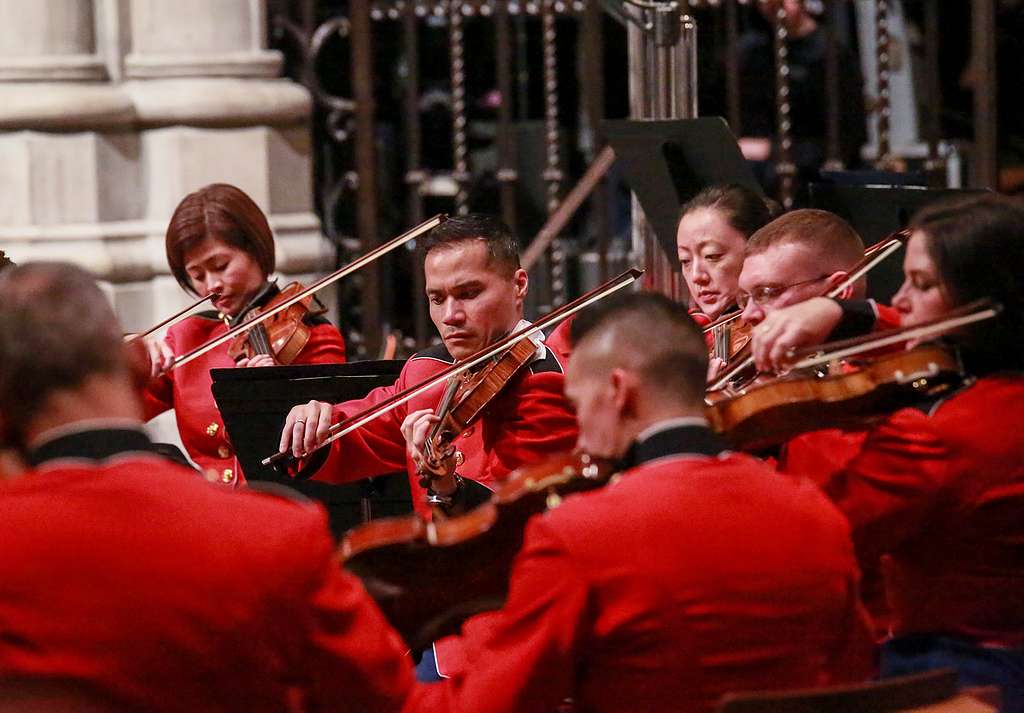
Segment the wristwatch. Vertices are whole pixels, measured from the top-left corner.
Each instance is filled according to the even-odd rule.
[[[449,507],[453,504],[463,485],[463,479],[458,473],[454,474],[455,483],[455,487],[450,493],[442,495],[436,492],[431,488],[427,489],[427,499],[428,504],[444,507]]]

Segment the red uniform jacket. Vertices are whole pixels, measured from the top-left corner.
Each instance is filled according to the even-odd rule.
[[[339,568],[321,507],[253,492],[229,493],[208,483],[191,471],[147,453],[148,441],[140,431],[108,430],[75,434],[48,443],[33,456],[39,468],[0,487],[0,682],[14,678],[33,682],[56,681],[80,685],[128,710],[164,713],[248,713],[314,710],[391,711],[398,709],[414,678],[399,635],[392,631],[358,582]]]
[[[564,397],[562,367],[554,351],[544,348],[532,362],[515,377],[487,408],[479,421],[455,440],[454,445],[462,455],[459,474],[489,487],[504,479],[512,469],[544,457],[571,450],[577,437],[576,421],[570,405]],[[436,407],[445,387],[441,384],[335,442],[327,460],[314,477],[321,480],[338,483],[408,469],[414,507],[425,516],[430,512],[400,429],[402,422],[410,411]],[[356,414],[402,390],[426,380],[452,364],[453,360],[444,347],[440,346],[416,354],[407,362],[394,385],[375,389],[364,399],[345,402],[334,406],[334,422]]]
[[[927,632],[960,634],[984,642],[1020,647],[1024,644],[1024,440],[1021,436],[1021,416],[1024,412],[1024,376],[994,375],[980,379],[945,400],[920,409],[899,410],[869,432],[859,453],[829,479],[825,490],[849,519],[858,556],[865,567],[874,566],[882,556],[894,634]]]
[[[208,479],[231,486],[239,482],[240,473],[235,460],[233,447],[227,437],[222,418],[212,395],[210,369],[235,367],[227,353],[229,344],[225,344],[170,372],[151,380],[143,394],[146,420],[174,407],[182,443],[193,461],[201,468]],[[175,355],[183,355],[212,338],[222,335],[228,328],[213,312],[204,312],[181,321],[169,330],[166,339]],[[308,343],[293,363],[298,364],[345,362],[345,344],[337,329],[323,318],[310,318],[312,332]]]
[[[707,428],[678,426],[650,435],[634,452],[634,466],[606,488],[566,499],[559,507],[531,521],[512,574],[509,600],[500,612],[468,620],[462,634],[469,664],[441,684],[420,684],[406,711],[541,712],[552,710],[570,696],[581,710],[636,713],[710,711],[726,691],[812,686],[843,680],[860,680],[871,673],[871,639],[857,595],[857,570],[846,522],[814,485],[803,479],[780,477],[762,463],[747,455],[723,453]]]

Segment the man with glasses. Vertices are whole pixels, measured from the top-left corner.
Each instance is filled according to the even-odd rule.
[[[830,333],[835,321],[827,322],[828,328],[823,329],[816,310],[809,311],[806,320],[786,320],[783,328],[800,334],[774,335],[772,339],[764,339],[764,333],[778,328],[771,316],[781,309],[825,295],[847,278],[850,270],[864,258],[864,242],[850,224],[835,214],[823,210],[801,209],[785,214],[754,233],[747,243],[745,259],[739,281],[737,303],[742,312],[742,320],[755,328],[755,334],[763,335],[754,344],[769,343],[776,346],[817,344],[826,340],[898,325],[899,317],[893,309],[865,299],[866,279],[860,278],[835,297],[840,300],[852,300],[850,311],[859,318],[844,320],[842,333]]]
[[[831,212],[812,209],[801,209],[784,214],[754,233],[748,240],[745,259],[739,281],[737,303],[742,312],[742,320],[754,327],[753,354],[759,367],[764,361],[762,352],[765,348],[778,350],[821,343],[899,325],[899,315],[893,308],[865,299],[866,279],[862,277],[841,291],[835,298],[846,303],[842,310],[835,302],[818,299],[846,280],[850,271],[864,258],[863,240],[849,223]],[[797,437],[783,447],[778,462],[780,469],[807,474],[813,479],[820,473],[805,463],[822,463],[821,453],[807,451],[804,437]],[[860,446],[860,434],[848,434],[836,439],[836,446],[823,470],[843,464]],[[829,306],[846,315],[838,328],[834,319],[825,319]],[[784,307],[791,318],[775,319]],[[799,318],[792,318],[795,309],[800,311]]]

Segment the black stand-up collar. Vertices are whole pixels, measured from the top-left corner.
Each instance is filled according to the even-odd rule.
[[[155,453],[153,444],[143,431],[127,428],[100,428],[80,431],[61,436],[45,442],[27,453],[26,459],[30,465],[37,467],[49,461],[69,459],[101,461],[124,453],[139,452]]]
[[[245,317],[250,312],[254,309],[261,307],[274,296],[277,295],[280,291],[275,281],[268,281],[240,311],[237,315],[229,319],[230,326],[234,326],[240,323]]]
[[[632,468],[657,459],[677,455],[699,455],[714,456],[727,450],[725,443],[705,425],[681,425],[659,430],[640,441],[634,442],[620,462],[622,469]]]

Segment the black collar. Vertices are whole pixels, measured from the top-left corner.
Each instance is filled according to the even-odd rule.
[[[253,310],[262,306],[273,297],[279,293],[280,291],[275,281],[268,281],[257,292],[247,305],[242,308],[237,315],[229,319],[230,325],[234,326],[243,321],[246,315]]]
[[[639,442],[634,442],[620,462],[622,469],[632,468],[660,458],[677,455],[696,455],[715,456],[727,450],[725,443],[706,426],[692,425],[681,425],[658,431]]]
[[[101,461],[123,453],[138,452],[154,452],[153,444],[143,431],[126,428],[101,428],[75,432],[48,441],[27,453],[26,458],[29,464],[36,467],[53,460],[73,459]]]

